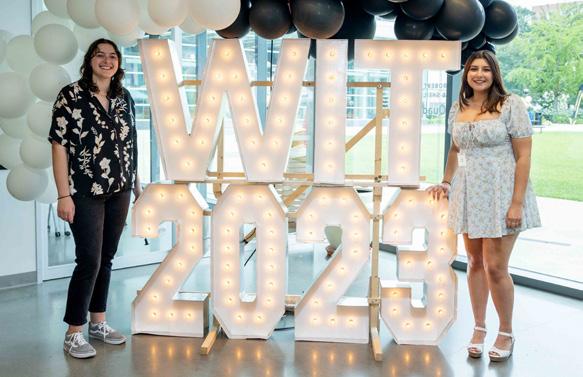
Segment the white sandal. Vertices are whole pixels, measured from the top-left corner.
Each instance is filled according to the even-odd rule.
[[[493,346],[489,352],[489,356],[491,361],[495,361],[495,362],[508,360],[510,357],[512,355],[515,341],[515,339],[512,333],[498,332],[499,335],[505,336],[511,338],[511,344],[510,349],[506,350],[500,349],[494,346]]]
[[[484,345],[483,341],[482,343],[469,343],[467,347],[468,355],[473,358],[479,358],[482,356]],[[487,329],[483,327],[478,326],[474,326],[474,330],[486,333]]]

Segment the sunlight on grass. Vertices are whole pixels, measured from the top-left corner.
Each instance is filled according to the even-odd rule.
[[[533,140],[531,179],[537,196],[572,200],[583,201],[583,133],[571,132],[552,132],[546,131],[542,133],[535,133]],[[443,133],[424,133],[422,137],[421,166],[421,175],[426,177],[426,182],[438,182],[442,179],[444,153],[443,149],[444,137]],[[371,134],[366,137],[347,153],[346,160],[347,174],[374,174],[374,136]],[[387,173],[387,138],[383,137],[383,174]]]

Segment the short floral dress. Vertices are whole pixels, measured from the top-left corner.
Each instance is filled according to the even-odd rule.
[[[532,136],[533,131],[525,106],[520,97],[511,94],[502,106],[499,117],[495,119],[480,120],[473,122],[455,122],[460,107],[457,102],[452,106],[448,120],[448,131],[452,136],[454,142],[459,148],[457,169],[451,184],[449,207],[448,226],[457,233],[467,233],[469,238],[497,238],[541,225],[536,199],[529,179],[524,196],[521,227],[511,228],[506,227],[506,216],[511,203],[513,194],[516,162],[510,139]]]

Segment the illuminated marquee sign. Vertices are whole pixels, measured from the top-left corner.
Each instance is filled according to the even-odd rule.
[[[205,182],[227,105],[231,113],[246,180],[240,184],[230,184],[211,213],[211,278],[212,312],[229,338],[269,338],[284,310],[287,275],[287,210],[271,184],[283,182],[308,58],[309,39],[283,39],[265,126],[261,126],[241,43],[237,40],[214,40],[199,91],[194,120],[190,119],[179,61],[172,43],[166,40],[141,40],[140,45],[143,65],[162,162],[167,179],[184,182]],[[460,42],[358,40],[355,51],[355,68],[391,71],[388,184],[404,187],[383,213],[383,240],[400,246],[398,253],[399,282],[382,282],[380,314],[399,343],[435,344],[455,319],[456,280],[450,265],[455,253],[455,236],[446,229],[447,202],[434,203],[419,189],[422,73],[426,69],[442,70],[459,68]],[[369,314],[367,297],[345,297],[346,290],[369,261],[371,216],[352,186],[346,185],[344,169],[347,60],[347,40],[318,40],[319,57],[316,72],[315,154],[313,188],[297,212],[297,237],[300,242],[323,241],[325,226],[338,224],[343,230],[341,247],[296,306],[296,340],[364,343],[369,340]],[[175,221],[177,243],[133,302],[132,332],[201,337],[206,324],[208,292],[190,294],[178,292],[180,287],[202,256],[202,215],[207,206],[193,184],[151,184],[133,207],[133,230],[136,235],[154,237],[161,221]],[[240,237],[242,225],[253,223],[257,230],[257,293],[241,295]],[[424,282],[424,298],[418,302],[411,299],[409,282]],[[418,229],[425,233],[425,243],[419,247],[409,246],[412,232]]]

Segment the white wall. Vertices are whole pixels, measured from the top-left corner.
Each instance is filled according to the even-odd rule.
[[[8,172],[3,169],[0,173],[0,276],[13,275],[36,271],[36,240],[35,221],[34,202],[21,202],[12,198],[6,189],[6,179]],[[14,35],[30,34],[31,28],[31,0],[0,0],[0,29],[8,31]]]
[[[5,170],[0,170],[0,276],[12,275],[35,271],[36,269],[36,244],[35,213],[34,202],[23,202],[16,200],[7,192],[6,185],[6,178],[9,173]]]
[[[27,34],[31,34],[31,0],[0,0],[0,29],[9,31],[14,35]]]

